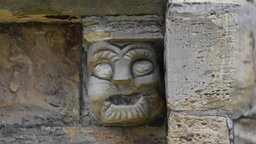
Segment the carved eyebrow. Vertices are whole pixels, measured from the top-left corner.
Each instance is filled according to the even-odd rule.
[[[149,59],[152,59],[153,57],[153,52],[151,50],[143,48],[136,48],[129,50],[123,57],[124,59],[130,61],[134,59],[136,57],[140,57],[138,58],[142,57],[145,57]]]
[[[115,62],[120,59],[118,55],[119,54],[117,54],[114,52],[110,50],[99,50],[101,51],[94,52],[93,57],[92,55],[91,61],[96,61],[100,59],[107,59],[111,61],[111,62]]]

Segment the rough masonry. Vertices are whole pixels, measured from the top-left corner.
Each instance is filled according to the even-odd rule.
[[[244,1],[213,1],[215,0],[204,1],[188,0],[190,1],[174,0],[170,0],[166,18],[165,56],[166,76],[166,93],[168,110],[170,111],[168,139],[170,143],[233,143],[232,119],[237,119],[251,109],[254,92],[255,81],[253,48],[254,49],[252,32],[246,27],[238,22],[236,16],[239,15],[239,8],[244,7],[247,3]],[[205,134],[205,130],[199,130],[195,123],[202,121],[214,120],[219,121],[221,115],[222,117],[219,128],[215,131],[217,135],[224,135],[227,137],[211,136],[212,140],[207,136],[200,136]],[[185,116],[187,121],[181,122],[184,118],[171,115],[172,111],[182,112],[190,116]],[[192,125],[185,129],[187,133],[176,134],[182,130],[182,126]],[[182,123],[180,128],[174,125],[175,120]],[[206,122],[208,127],[215,127],[216,124]],[[214,134],[212,131],[208,133]]]
[[[0,75],[0,112],[1,116],[0,121],[0,125],[15,124],[25,125],[42,124],[61,124],[74,121],[79,119],[80,108],[79,103],[79,73],[80,51],[80,37],[79,33],[81,26],[77,23],[50,24],[36,23],[19,23],[13,24],[5,23],[0,25],[0,41],[1,45],[0,54]]]
[[[254,0],[115,0],[111,0],[104,2],[97,0],[59,0],[1,0],[0,5],[0,143],[9,144],[85,143],[92,144],[198,144],[251,144],[256,143],[255,135],[256,115],[255,74],[255,30],[256,22],[255,15],[256,11]]]

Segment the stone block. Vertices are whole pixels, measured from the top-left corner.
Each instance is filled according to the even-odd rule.
[[[210,1],[213,3],[204,3],[196,2],[192,3],[192,0],[187,3],[173,2],[169,8],[166,20],[165,54],[166,74],[166,87],[167,103],[170,110],[209,110],[216,109],[231,112],[235,115],[241,113],[249,108],[252,100],[254,84],[253,57],[253,38],[251,33],[245,28],[237,23],[233,16],[235,9],[239,3],[234,4],[235,1],[222,3],[215,1]]]
[[[0,143],[9,144],[68,144],[146,144],[144,143],[151,144],[166,144],[165,136],[165,132],[163,129],[155,128],[139,128],[141,127],[133,128],[113,128],[99,127],[95,128],[91,127],[48,127],[44,126],[44,127],[25,128],[5,127],[0,127]]]
[[[229,144],[229,132],[227,124],[227,121],[225,117],[217,116],[202,116],[184,115],[171,113],[170,117],[168,118],[169,122],[168,127],[168,134],[167,138],[169,144],[221,144]]]
[[[75,16],[95,15],[99,16],[106,15],[138,15],[153,14],[162,15],[164,11],[164,7],[166,3],[166,0],[110,0],[106,1],[98,0],[75,0],[77,1],[69,0],[51,0],[46,2],[45,0],[19,0],[18,2],[15,0],[0,0],[0,9],[7,9],[11,11],[15,15],[40,15],[44,14],[55,15],[77,15]]]
[[[0,24],[0,80],[0,125],[15,124],[29,125],[34,124],[61,124],[73,121],[79,119],[79,74],[80,52],[80,23],[62,23],[58,22],[49,24],[45,23],[12,23]]]
[[[106,40],[136,40],[134,41],[142,40],[163,39],[163,20],[161,16],[155,15],[147,15],[145,16],[115,16],[93,17],[84,17],[82,20],[84,28],[83,31],[83,35],[86,41],[91,42],[101,41]]]

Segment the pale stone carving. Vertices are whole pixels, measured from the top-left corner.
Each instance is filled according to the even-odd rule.
[[[95,117],[102,123],[106,125],[119,125],[123,126],[143,124],[151,120],[160,114],[163,106],[158,87],[160,86],[159,68],[157,64],[155,51],[150,44],[142,43],[116,43],[98,42],[93,44],[92,44],[88,51],[88,75],[87,86],[90,108]]]

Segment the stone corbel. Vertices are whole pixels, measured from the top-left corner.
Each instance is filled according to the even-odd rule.
[[[149,15],[147,16],[116,16],[94,17],[85,17],[83,20],[83,28],[84,46],[87,53],[87,70],[85,71],[87,78],[84,83],[86,85],[87,95],[83,97],[88,103],[90,111],[99,122],[105,125],[131,126],[135,125],[144,124],[154,119],[160,115],[164,107],[163,96],[160,91],[161,81],[158,57],[159,53],[155,52],[160,50],[155,43],[157,43],[163,39],[162,28],[162,18],[154,15]]]

